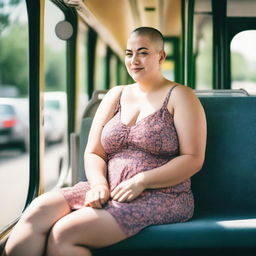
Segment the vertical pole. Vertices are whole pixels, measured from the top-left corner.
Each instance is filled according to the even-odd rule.
[[[88,49],[87,54],[88,52],[87,59],[87,80],[87,84],[89,99],[93,96],[92,95],[94,88],[94,75],[95,67],[94,69],[95,61],[95,53],[96,47],[97,35],[95,31],[93,29],[89,28],[88,35],[88,41],[87,46],[88,44]]]
[[[195,88],[194,73],[194,65],[193,46],[193,37],[194,11],[194,0],[189,0],[188,5],[188,17],[187,22],[188,20],[187,27],[187,70],[187,82],[186,84],[190,87],[194,89]]]
[[[70,134],[75,131],[75,123],[76,119],[75,116],[77,99],[76,101],[77,79],[77,53],[76,49],[77,39],[77,31],[78,19],[77,15],[74,11],[73,13],[65,13],[65,16],[66,20],[70,22],[73,26],[73,34],[72,36],[67,42],[66,54],[67,58],[67,68],[66,66],[67,74],[66,78],[67,80],[67,97],[68,117],[68,137],[69,139]],[[70,148],[70,141],[68,140],[68,148]]]
[[[41,168],[43,150],[39,139],[42,137],[42,124],[43,114],[42,110],[43,88],[44,71],[43,52],[44,41],[43,34],[44,10],[44,0],[26,0],[28,17],[29,35],[29,126],[30,130],[29,163],[29,183],[28,194],[25,206],[25,208],[29,205],[32,200],[37,196],[40,191],[39,187]]]
[[[105,74],[104,75],[104,89],[106,90],[110,88],[110,62],[111,54],[111,50],[107,45],[105,60],[104,66],[105,64],[104,70]]]
[[[226,18],[227,0],[212,0],[213,23],[213,89],[224,89],[229,88],[227,81],[228,72],[227,61],[227,57],[226,28]]]

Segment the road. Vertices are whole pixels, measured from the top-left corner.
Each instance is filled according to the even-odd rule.
[[[14,148],[4,150],[0,150],[0,230],[7,224],[9,223],[20,215],[23,209],[27,195],[28,186],[29,178],[29,155],[26,153],[22,153],[18,150]],[[61,157],[65,157],[66,153],[66,148],[64,144],[59,143],[59,144],[50,145],[50,146],[46,148],[45,154],[44,171],[44,190],[48,191],[53,188],[57,181],[59,176],[59,162]]]

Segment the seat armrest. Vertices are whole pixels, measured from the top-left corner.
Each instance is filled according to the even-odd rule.
[[[71,167],[71,179],[72,185],[76,184],[79,180],[79,158],[80,152],[79,154],[80,146],[80,139],[78,134],[76,133],[71,133],[70,138],[70,143],[71,151],[70,155]]]

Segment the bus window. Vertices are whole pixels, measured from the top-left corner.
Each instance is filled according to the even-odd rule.
[[[167,60],[163,63],[162,68],[162,72],[165,77],[170,80],[173,81],[175,80],[174,74],[175,64],[174,66],[174,62],[173,60],[165,59]]]
[[[213,50],[213,40],[212,25],[213,27],[212,20],[212,9],[210,0],[204,1],[206,0],[197,0],[195,2],[194,25],[194,32],[193,53],[195,61],[195,89],[212,89],[213,81],[213,58],[212,54]]]
[[[174,37],[172,38],[170,37],[165,39],[165,44],[166,60],[163,64],[162,68],[162,72],[165,77],[170,80],[174,81],[178,81],[179,79],[177,71],[178,65],[177,66],[178,58],[178,38]]]
[[[238,33],[232,40],[231,43],[231,89],[238,89],[242,88],[246,90],[250,94],[256,94],[256,76],[255,72],[256,68],[256,47],[255,49],[256,41],[256,30],[249,30]]]
[[[28,50],[29,45],[28,38],[28,21],[27,16],[26,5],[25,1],[2,1],[0,7],[0,203],[1,207],[0,230],[1,231],[21,214],[24,207],[27,196],[29,179],[29,132],[28,79],[29,75]]]
[[[107,52],[107,47],[105,43],[99,38],[98,37],[96,46],[95,67],[95,75],[94,82],[95,80],[94,89],[96,90],[100,90],[107,89],[106,87],[105,89],[105,85],[104,81],[106,69],[105,64],[105,60]]]
[[[67,138],[67,110],[66,79],[66,42],[61,40],[56,36],[55,31],[56,24],[64,19],[64,14],[49,0],[45,1],[45,37],[44,35],[45,43],[45,64],[44,71],[45,69],[44,104],[44,135],[45,139],[44,170],[44,191],[48,191],[54,187],[57,183],[60,175],[62,171],[67,169],[68,149]]]
[[[117,56],[113,55],[111,55],[110,62],[110,88],[116,86],[118,84],[117,77],[118,64]]]
[[[256,11],[255,13],[256,7],[256,1],[248,0],[239,1],[237,0],[227,0],[227,17],[256,17]]]
[[[78,131],[80,128],[80,121],[81,119],[86,106],[88,104],[89,94],[88,92],[89,90],[87,62],[86,60],[88,52],[88,27],[85,23],[81,22],[77,25],[79,25],[79,34],[78,38],[79,42],[78,52],[79,50],[78,59],[78,63],[79,77],[78,81],[79,85],[78,87],[79,93],[78,92],[79,97],[78,98],[77,121],[76,126]]]

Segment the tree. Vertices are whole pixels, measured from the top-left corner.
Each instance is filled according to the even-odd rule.
[[[8,31],[6,31],[0,38],[0,85],[5,85],[7,84],[16,86],[22,95],[27,95],[28,89],[28,31],[27,24],[20,24],[17,22],[8,27]]]

